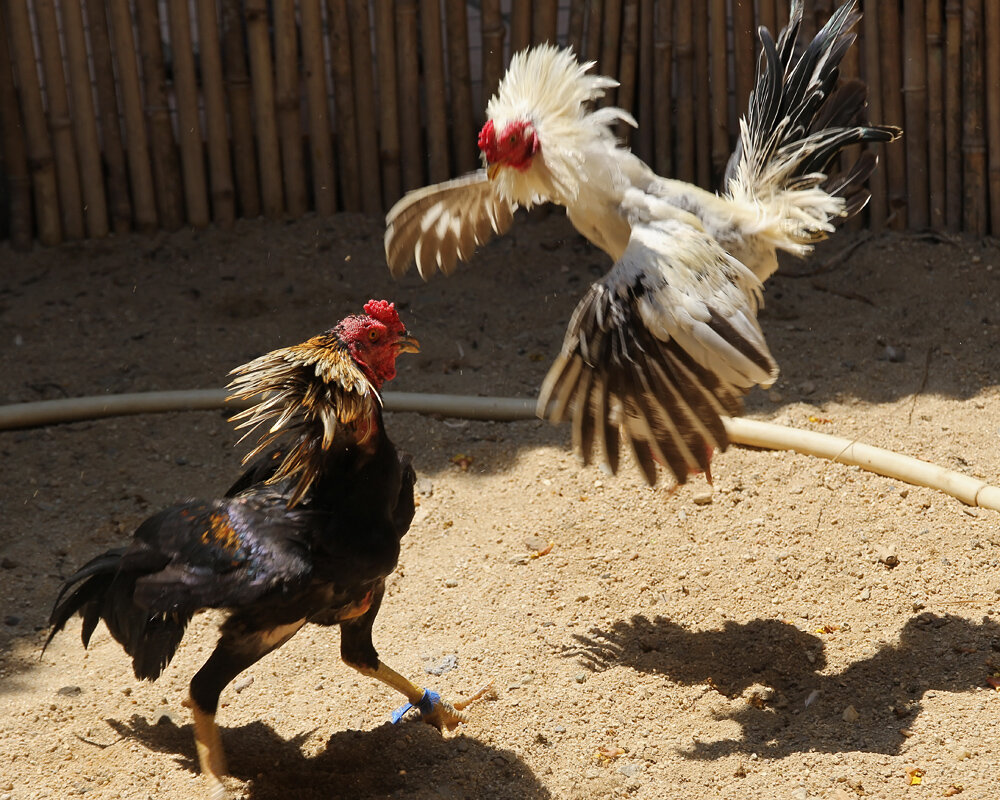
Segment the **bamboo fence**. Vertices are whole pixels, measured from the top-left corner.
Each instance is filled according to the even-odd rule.
[[[0,0],[0,235],[15,249],[113,233],[233,224],[237,218],[263,215],[278,218],[345,211],[381,214],[405,191],[476,168],[476,130],[512,52],[544,40],[570,46],[621,82],[602,102],[622,105],[638,119],[638,131],[622,126],[618,134],[661,174],[718,188],[756,72],[757,25],[773,30],[788,18],[788,0],[139,0]],[[859,224],[1000,236],[1000,2],[986,0],[861,0],[866,12],[842,71],[868,83],[870,118],[905,128],[903,140],[876,149],[882,162],[871,179],[872,200]],[[817,31],[840,0],[805,0],[804,31]]]

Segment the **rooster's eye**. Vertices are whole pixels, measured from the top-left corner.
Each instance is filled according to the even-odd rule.
[[[511,134],[508,138],[508,142],[511,144],[515,144],[517,142],[517,138],[516,134]]]
[[[376,342],[379,337],[379,333],[375,328],[369,331],[368,337],[372,342]]]

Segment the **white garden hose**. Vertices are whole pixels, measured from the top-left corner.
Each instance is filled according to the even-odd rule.
[[[731,442],[748,446],[779,450],[791,450],[807,455],[826,458],[841,463],[851,465],[914,485],[923,486],[942,491],[969,505],[1000,511],[1000,487],[992,486],[983,481],[916,458],[844,438],[745,418],[724,418],[725,423]]]
[[[227,391],[215,389],[134,393],[70,398],[0,406],[0,430],[29,427],[122,415],[230,408],[236,412],[251,404],[245,401],[227,401]],[[517,398],[500,398],[397,392],[388,392],[381,395],[386,411],[411,412],[472,419],[506,421],[535,418],[533,400]]]
[[[844,438],[743,418],[724,418],[730,441],[735,444],[775,450],[790,450],[855,466],[895,479],[944,492],[969,505],[1000,511],[1000,488],[982,481],[922,460]],[[30,427],[119,415],[228,408],[237,410],[247,405],[227,401],[225,390],[188,390],[94,396],[0,406],[0,430]],[[388,392],[382,396],[386,411],[419,413],[480,420],[510,421],[536,418],[533,399]]]

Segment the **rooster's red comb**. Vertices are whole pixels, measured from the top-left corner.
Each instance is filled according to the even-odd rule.
[[[496,138],[493,120],[487,120],[479,134],[477,143],[479,148],[484,154],[488,162],[492,162],[498,159]]]
[[[395,327],[403,328],[401,321],[393,303],[385,300],[376,300],[372,299],[367,302],[364,307],[364,312],[370,317],[382,323],[390,328]]]

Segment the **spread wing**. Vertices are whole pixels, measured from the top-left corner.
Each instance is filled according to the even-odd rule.
[[[270,453],[250,468],[254,476],[239,481],[230,489],[231,493],[262,479],[272,483],[294,476],[298,482],[288,504],[293,507],[308,490],[326,456],[337,445],[365,445],[372,441],[380,420],[381,401],[373,385],[332,332],[327,332],[296,346],[273,351],[233,370],[234,377],[228,386],[231,398],[244,399],[262,395],[262,400],[232,417],[240,426],[250,428],[247,436],[263,424],[267,425],[256,445],[243,460],[245,464],[266,451],[280,439],[289,440],[278,452],[280,463],[266,463]]]
[[[392,207],[386,217],[385,247],[387,262],[394,276],[401,276],[415,260],[421,276],[426,280],[438,269],[447,275],[452,273],[458,260],[469,260],[478,245],[485,243],[495,234],[503,234],[509,229],[517,206],[499,197],[489,180],[484,169],[453,180],[409,192]]]
[[[592,287],[574,311],[561,352],[543,383],[537,407],[539,416],[555,422],[572,417],[574,448],[589,462],[597,438],[602,444],[605,467],[617,471],[620,434],[628,442],[649,484],[656,483],[656,462],[668,467],[680,484],[694,471],[707,471],[713,447],[724,449],[729,442],[720,416],[740,413],[742,395],[755,384],[770,385],[777,376],[777,367],[769,352],[756,318],[761,286],[751,272],[704,232],[678,218],[635,223],[628,246],[612,270]]]

